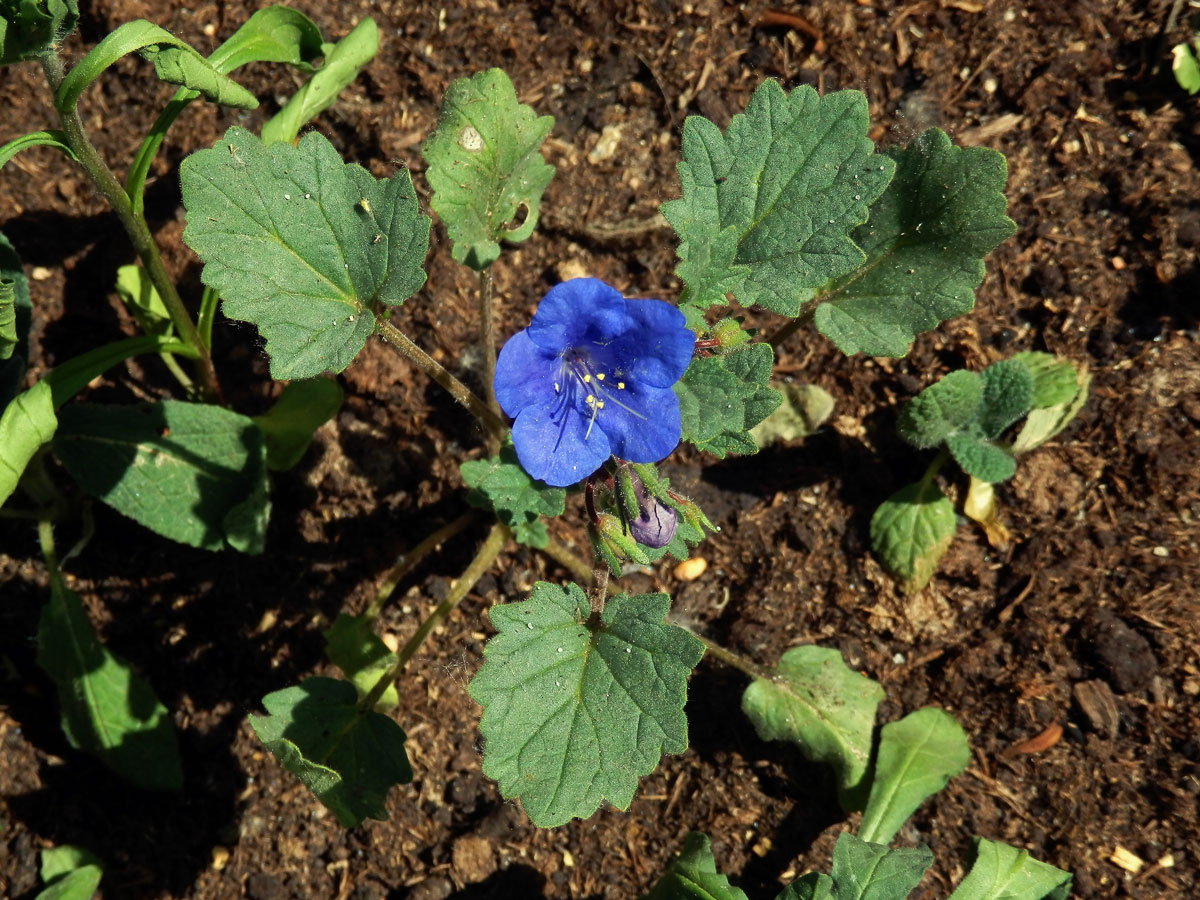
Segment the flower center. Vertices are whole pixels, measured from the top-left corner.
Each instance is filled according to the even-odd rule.
[[[583,407],[591,414],[584,440],[588,437],[599,414],[608,402],[617,405],[639,418],[646,419],[643,415],[630,408],[620,397],[626,389],[625,374],[617,370],[606,372],[585,353],[576,348],[568,348],[561,357],[559,380],[554,383],[554,389],[561,399],[555,415],[560,416],[570,408],[577,408],[578,397],[582,396]]]

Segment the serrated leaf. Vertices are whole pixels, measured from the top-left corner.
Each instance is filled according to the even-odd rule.
[[[12,319],[12,330],[6,333],[12,337],[8,354],[0,363],[0,410],[4,409],[12,398],[20,392],[27,366],[28,350],[27,341],[32,315],[32,306],[21,262],[13,247],[4,234],[0,232],[0,285],[11,285],[11,306],[7,307]]]
[[[823,96],[804,85],[787,94],[775,81],[767,80],[755,91],[744,113],[734,117],[724,135],[708,119],[692,116],[685,122],[679,171],[683,197],[664,204],[661,210],[680,238],[678,274],[687,285],[680,305],[702,309],[725,302],[725,292],[732,292],[742,306],[757,304],[784,315],[795,315],[822,285],[859,267],[866,257],[850,237],[850,230],[866,221],[868,209],[890,180],[895,163],[877,154],[867,136],[868,114],[865,96],[858,91],[840,91]]]
[[[885,846],[864,841],[845,831],[838,838],[832,856],[833,897],[837,900],[903,900],[920,881],[923,874],[933,860],[933,853],[925,846],[892,850]]]
[[[782,401],[782,396],[768,385],[774,358],[771,346],[762,342],[746,345],[725,356],[695,357],[674,389],[680,403],[682,438],[696,445],[699,449],[724,458],[727,453],[750,454],[757,452],[758,447],[748,432],[774,411]]]
[[[0,7],[0,66],[36,58],[74,30],[78,20],[79,12],[76,0],[6,0]]]
[[[29,389],[13,398],[0,415],[0,505],[6,502],[15,490],[28,464],[43,445],[54,436],[58,423],[55,412],[51,387],[44,381],[39,381]]]
[[[1080,368],[1076,374],[1076,393],[1069,401],[1050,407],[1034,409],[1027,417],[1012,446],[1012,451],[1016,454],[1027,452],[1046,442],[1063,430],[1078,414],[1087,400],[1092,376],[1084,369]]]
[[[510,443],[506,442],[497,456],[489,459],[467,461],[461,464],[460,469],[464,482],[470,490],[467,499],[472,506],[493,510],[500,522],[514,529],[514,537],[521,543],[544,548],[548,536],[540,520],[541,516],[559,516],[565,511],[565,490],[533,479],[522,468]]]
[[[743,693],[742,708],[763,740],[785,740],[797,745],[807,759],[832,766],[837,773],[839,789],[844,798],[862,782],[869,761],[876,708],[885,694],[878,683],[849,669],[836,650],[814,646],[794,647],[784,653],[771,680],[756,678]]]
[[[663,753],[681,753],[687,748],[686,678],[703,654],[703,645],[685,630],[662,622],[670,604],[666,594],[619,596],[609,599],[594,632],[588,627],[589,603],[582,590],[573,583],[564,588],[539,582],[528,601],[492,606],[489,616],[499,633],[484,647],[485,662],[468,687],[469,695],[484,707],[480,728],[485,740],[483,772],[497,781],[503,797],[518,798],[535,826],[551,827],[591,815],[604,800],[624,810],[632,801],[639,778],[653,771]]]
[[[302,127],[334,103],[341,91],[355,79],[362,68],[375,57],[378,49],[378,27],[371,17],[365,17],[344,37],[334,44],[327,46],[323,63],[310,78],[261,129],[261,137],[264,143],[293,142]]]
[[[904,487],[888,498],[875,512],[870,523],[870,537],[873,550],[889,573],[900,580],[906,593],[918,591],[927,584],[955,534],[956,520],[953,505],[931,480],[924,480]]]
[[[1072,880],[1072,874],[1034,859],[1025,851],[1000,843],[976,837],[973,848],[974,859],[970,871],[947,900],[1066,900],[1069,894]]]
[[[316,430],[336,414],[342,403],[343,393],[337,382],[329,378],[319,377],[292,382],[285,387],[268,412],[252,418],[265,436],[268,468],[273,471],[286,471],[298,463],[311,443]]]
[[[978,420],[985,436],[992,438],[998,437],[1007,427],[1030,411],[1034,398],[1034,377],[1028,367],[1020,361],[1012,359],[997,362],[987,367],[981,374],[983,386],[982,402],[978,415]]]
[[[280,379],[306,378],[346,368],[375,329],[372,304],[399,305],[424,283],[423,263],[428,244],[429,219],[420,213],[408,172],[400,169],[392,178],[378,181],[359,166],[344,164],[330,143],[315,131],[304,135],[295,147],[287,143],[266,146],[247,131],[235,127],[212,149],[193,153],[181,167],[183,198],[189,216],[184,238],[205,263],[201,279],[222,296],[226,316],[255,324],[265,338],[273,377]]]
[[[431,206],[444,221],[453,245],[452,258],[480,271],[499,257],[499,241],[518,242],[527,239],[538,222],[540,198],[554,173],[554,167],[546,163],[538,150],[554,124],[553,116],[537,116],[532,108],[519,102],[507,74],[494,67],[469,78],[459,78],[446,90],[436,132],[422,145],[422,154],[428,165],[426,176],[433,191]],[[524,222],[514,224],[523,208]]]
[[[890,148],[887,154],[897,162],[895,179],[871,209],[869,221],[852,234],[867,255],[867,264],[830,287],[827,301],[818,306],[814,316],[817,328],[848,355],[861,352],[869,355],[903,357],[915,336],[973,308],[974,290],[985,277],[984,256],[1015,231],[1016,225],[1005,215],[1007,167],[1004,155],[988,148],[956,148],[942,131],[930,128],[902,149]]]
[[[831,416],[835,403],[833,397],[819,385],[811,384],[777,383],[778,392],[782,395],[782,402],[777,409],[750,431],[751,438],[761,447],[780,442],[797,440],[811,435]]]
[[[253,553],[262,552],[267,512],[266,452],[262,432],[249,418],[220,407],[169,400],[130,406],[74,404],[60,410],[54,454],[84,490],[164,537],[197,547],[218,551],[227,545]]]
[[[726,876],[718,872],[712,853],[708,836],[698,832],[691,832],[686,836],[683,849],[668,865],[663,874],[643,900],[747,900],[746,894],[738,888],[730,884]]]
[[[134,674],[128,664],[110,652],[99,642],[77,594],[65,587],[56,572],[51,573],[51,597],[43,609],[38,628],[37,663],[56,683],[63,730],[72,746],[94,756],[127,781],[152,790],[181,790],[184,776],[176,737],[168,712],[145,680]]]
[[[360,697],[366,696],[388,669],[397,661],[397,657],[372,630],[373,620],[365,616],[351,616],[345,613],[340,613],[331,627],[323,632],[326,657],[339,668],[352,682]],[[399,700],[395,684],[391,684],[385,690],[379,701],[375,705],[375,709],[382,712],[390,711],[398,706]]]
[[[982,481],[995,483],[1009,479],[1015,472],[1015,461],[1010,451],[985,439],[980,428],[973,425],[969,430],[947,437],[946,445],[955,460],[964,472]]]
[[[833,896],[833,880],[829,875],[813,872],[798,878],[789,885],[777,896],[776,900],[830,900]]]
[[[965,370],[958,370],[948,374],[937,382],[925,388],[905,405],[897,419],[897,431],[904,440],[919,448],[933,447],[943,442],[949,435],[970,423],[976,416],[983,399],[983,381],[977,373]]]
[[[902,719],[883,726],[873,771],[870,793],[857,834],[861,840],[888,845],[899,829],[925,799],[944,788],[950,778],[962,773],[970,760],[970,752],[966,736],[958,722],[943,710],[930,707],[915,711]]]
[[[1048,353],[1033,351],[1024,351],[1014,355],[1010,360],[1025,365],[1033,379],[1032,409],[1061,405],[1074,399],[1079,389],[1075,367],[1071,362]]]
[[[288,771],[292,772],[333,813],[344,828],[356,827],[365,818],[386,820],[386,796],[392,785],[410,783],[413,773],[404,746],[406,734],[394,720],[377,712],[357,710],[358,693],[350,682],[311,676],[298,685],[268,694],[262,700],[268,716],[249,715],[250,724],[261,741]]]

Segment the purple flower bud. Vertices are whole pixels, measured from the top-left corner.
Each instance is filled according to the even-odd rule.
[[[629,532],[634,539],[645,546],[653,548],[661,548],[670,543],[675,535],[678,523],[676,511],[662,503],[642,490],[640,483],[635,482],[637,492],[640,515],[629,523]]]

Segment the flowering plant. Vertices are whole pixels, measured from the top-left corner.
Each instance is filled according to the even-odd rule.
[[[658,462],[672,452],[679,442],[681,429],[679,402],[672,389],[691,361],[695,335],[685,327],[683,314],[673,305],[657,300],[627,300],[608,284],[593,278],[576,278],[553,287],[544,297],[528,327],[510,338],[498,355],[494,385],[496,398],[503,410],[514,419],[512,440],[520,463],[531,476],[553,486],[567,487],[594,473],[610,455],[638,463]]]

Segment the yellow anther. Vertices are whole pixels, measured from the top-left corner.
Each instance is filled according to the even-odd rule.
[[[591,374],[585,373],[582,377],[583,384],[589,383],[591,379]]]
[[[596,399],[594,395],[589,394],[584,401],[589,405],[596,404]]]
[[[596,377],[598,381],[603,381],[605,378],[605,374],[603,373],[598,373]]]
[[[596,404],[596,408],[599,409],[603,409],[605,405],[604,401],[598,401]]]
[[[617,384],[618,389],[623,390],[626,386],[624,382],[620,380]]]

